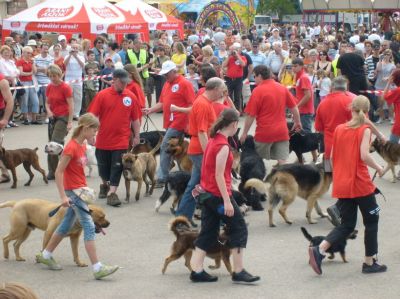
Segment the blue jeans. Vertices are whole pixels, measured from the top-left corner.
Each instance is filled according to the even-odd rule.
[[[78,217],[80,223],[83,229],[84,233],[84,241],[93,241],[95,238],[95,226],[92,218],[90,214],[83,211],[82,209],[89,211],[87,204],[82,200],[72,191],[65,190],[65,192],[72,202],[70,207],[68,208],[66,213],[62,221],[58,227],[56,231],[57,234],[65,236],[69,231],[75,223],[76,217]]]
[[[392,133],[391,132],[389,139],[389,141],[393,143],[398,144],[400,139],[400,136],[396,135]]]
[[[180,137],[184,135],[184,132],[172,128],[168,128],[162,142],[160,150],[160,166],[157,171],[157,177],[158,181],[166,181],[167,178],[170,170],[171,160],[171,155],[165,151],[168,147],[168,143],[169,139],[176,137]]]
[[[28,88],[26,89],[25,90],[25,94],[22,96],[21,101],[21,112],[24,113],[32,112],[33,113],[38,113],[39,111],[39,102],[35,88]],[[31,86],[33,85],[33,81],[21,81],[22,86]]]
[[[195,201],[192,195],[192,191],[196,185],[200,183],[201,173],[201,169],[203,154],[198,155],[189,155],[189,157],[193,163],[191,177],[180,202],[178,208],[176,212],[176,216],[182,215],[187,217],[188,219],[192,219],[195,209]]]
[[[304,132],[308,133],[312,133],[312,125],[313,115],[311,114],[300,114],[300,118],[303,129]]]

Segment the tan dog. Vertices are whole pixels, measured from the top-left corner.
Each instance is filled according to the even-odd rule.
[[[396,183],[395,165],[399,165],[400,153],[400,145],[390,142],[389,141],[384,144],[376,138],[371,144],[370,148],[370,152],[372,152],[376,151],[383,159],[387,164],[383,172],[382,176],[390,169],[392,173],[392,183]]]
[[[160,138],[159,143],[148,153],[144,153],[134,154],[130,152],[126,153],[122,156],[123,174],[125,179],[126,191],[126,202],[129,202],[130,198],[130,181],[137,181],[138,185],[135,197],[135,200],[138,201],[140,197],[140,191],[144,180],[146,187],[146,195],[144,196],[152,195],[155,185],[156,181],[155,177],[157,164],[155,157],[155,153],[157,152],[160,147],[162,142],[162,138]],[[151,188],[150,183],[147,178],[148,177],[151,181]]]
[[[9,252],[8,243],[15,240],[14,247],[15,256],[17,261],[26,261],[20,254],[20,246],[28,237],[32,230],[36,228],[45,231],[43,241],[42,250],[46,247],[52,235],[62,220],[67,209],[62,207],[53,217],[49,217],[48,213],[60,205],[56,202],[52,202],[40,199],[26,199],[18,201],[8,201],[0,204],[0,208],[8,207],[13,208],[10,218],[10,232],[3,238],[4,252],[4,258],[9,259]],[[87,266],[85,263],[81,262],[78,253],[79,238],[83,229],[77,220],[68,234],[70,239],[74,262],[81,267]],[[102,228],[108,227],[110,223],[105,217],[104,211],[101,207],[94,205],[88,205],[96,228],[96,233],[102,232]]]
[[[182,135],[182,137],[180,138],[170,138],[168,141],[168,146],[166,150],[167,154],[168,153],[177,161],[179,169],[184,171],[191,172],[192,168],[192,162],[189,157],[187,153],[188,148],[189,144],[189,141],[185,140]]]
[[[45,171],[40,167],[39,160],[37,153],[38,148],[32,149],[24,148],[13,150],[6,150],[2,147],[0,147],[0,160],[2,160],[6,168],[11,170],[13,178],[13,183],[11,188],[15,189],[17,186],[16,167],[22,163],[24,167],[27,172],[28,172],[30,179],[24,186],[29,186],[34,176],[30,168],[31,166],[39,172],[41,173],[46,184],[48,184],[48,182]]]

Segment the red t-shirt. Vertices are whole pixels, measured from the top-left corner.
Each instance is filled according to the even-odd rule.
[[[299,107],[299,113],[302,114],[313,114],[314,112],[313,93],[313,89],[309,78],[307,74],[303,70],[297,74],[296,77],[296,92],[297,104],[299,103],[304,96],[304,94],[306,90],[310,90],[311,96],[311,97],[307,103],[301,107]]]
[[[85,153],[86,151],[86,144],[79,144],[75,139],[71,139],[64,149],[62,155],[71,157],[71,159],[66,168],[64,172],[64,177],[63,175],[64,183],[64,190],[71,190],[87,186],[85,174],[84,169],[87,163],[87,158]]]
[[[385,96],[385,100],[386,100],[388,104],[393,104],[394,106],[394,114],[395,112],[394,124],[391,131],[394,135],[400,136],[400,87],[399,87],[394,90],[388,92]]]
[[[316,112],[315,123],[315,127],[316,131],[323,133],[324,137],[325,159],[330,159],[334,133],[337,126],[351,120],[352,116],[350,108],[351,103],[353,99],[356,95],[352,93],[348,92],[335,92],[328,94],[325,98],[319,105]]]
[[[215,172],[216,168],[216,157],[219,152],[223,146],[229,146],[227,138],[223,135],[218,133],[215,137],[210,139],[207,145],[206,150],[203,157],[201,174],[201,178],[200,185],[208,192],[218,197],[222,196],[216,182]],[[231,172],[233,160],[233,156],[231,152],[229,153],[224,172],[225,183],[227,188],[228,194],[231,195]]]
[[[171,104],[181,107],[189,107],[193,104],[195,97],[194,89],[191,83],[180,74],[173,82],[166,82],[162,90],[160,98],[160,102],[163,103],[163,124],[165,129],[170,128],[175,129],[179,131],[184,131],[187,129],[188,121],[188,114],[179,112],[173,112],[171,115],[170,108]]]
[[[365,129],[367,129],[369,125],[364,125],[358,128],[350,128],[345,124],[341,124],[336,129],[334,134],[332,155],[333,175],[333,182],[332,197],[337,198],[353,198],[365,196],[372,194],[376,188],[372,182],[367,166],[361,159],[360,151],[360,147]]]
[[[58,59],[54,61],[54,64],[58,65],[62,71],[64,74],[66,69],[64,62],[64,58],[63,57],[59,57]]]
[[[32,71],[33,63],[32,61],[26,61],[26,60],[22,58],[16,61],[16,65],[17,67],[21,67],[22,65],[22,71],[25,72],[30,72]],[[19,77],[20,81],[26,82],[27,81],[32,81],[32,75],[26,76],[20,75]]]
[[[69,116],[69,108],[67,98],[72,97],[73,92],[71,86],[64,82],[62,82],[58,85],[55,85],[52,83],[49,84],[46,89],[46,97],[51,111],[56,117],[65,116]]]
[[[188,149],[188,154],[195,155],[202,154],[203,152],[198,136],[198,132],[204,132],[209,134],[209,130],[216,119],[215,111],[214,111],[212,102],[207,99],[204,95],[201,95],[194,101],[192,109],[189,115],[189,133],[191,137]]]
[[[1,92],[0,93],[0,110],[4,109],[6,105],[5,106],[5,101]],[[0,80],[1,82],[4,78],[5,80],[5,75],[4,77],[1,73],[0,75]]]
[[[118,93],[112,86],[99,92],[93,100],[88,110],[99,117],[100,125],[96,141],[96,148],[106,150],[124,150],[128,148],[131,131],[131,121],[139,120],[141,117],[141,111],[138,100],[132,92],[126,89],[122,93]]]
[[[212,105],[215,112],[216,118],[218,118],[221,113],[226,109],[231,107],[225,100],[224,103],[221,103],[213,102]]]
[[[286,107],[291,108],[296,107],[296,101],[293,95],[284,86],[272,79],[265,80],[254,89],[245,110],[246,113],[251,116],[256,118],[257,124],[255,134],[255,140],[258,142],[269,143],[289,140],[289,134],[286,121],[286,116],[285,111]]]
[[[145,107],[145,96],[143,91],[141,87],[136,81],[132,80],[127,86],[126,88],[132,92],[136,97],[139,100],[138,103],[142,109],[143,108]]]
[[[228,59],[227,70],[227,74],[226,72],[227,77],[234,79],[243,77],[243,72],[244,66],[241,66],[239,62],[236,58],[231,55],[230,55]],[[242,60],[243,60],[246,65],[247,62],[246,57],[241,55],[239,55]]]

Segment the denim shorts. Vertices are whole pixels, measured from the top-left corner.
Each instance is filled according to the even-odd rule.
[[[60,235],[66,235],[70,230],[73,226],[75,222],[77,217],[78,217],[80,223],[83,229],[84,233],[84,241],[93,241],[95,238],[95,226],[92,218],[90,214],[82,210],[90,211],[87,204],[82,200],[72,191],[66,190],[65,193],[69,198],[71,202],[71,206],[67,210],[62,221],[55,232]]]
[[[300,118],[303,129],[304,132],[308,133],[312,133],[312,126],[313,118],[313,114],[300,114]]]

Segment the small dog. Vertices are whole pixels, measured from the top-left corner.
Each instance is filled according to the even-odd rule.
[[[274,227],[276,226],[273,221],[273,210],[281,200],[282,202],[279,212],[287,224],[292,224],[292,221],[288,219],[286,212],[287,208],[294,200],[298,196],[306,199],[307,203],[306,217],[309,223],[312,224],[317,223],[311,216],[311,212],[314,207],[319,215],[322,217],[328,217],[328,215],[322,211],[317,201],[320,197],[328,191],[332,180],[332,174],[328,173],[323,170],[323,164],[312,165],[292,164],[286,164],[275,167],[267,177],[266,182],[271,184],[268,191],[269,203],[269,207],[268,211],[269,217],[269,226]],[[261,193],[265,192],[265,188],[259,188],[260,184],[254,184],[253,186]]]
[[[191,272],[190,260],[192,255],[192,251],[195,249],[194,242],[198,236],[199,233],[190,229],[190,223],[185,216],[180,216],[175,218],[174,218],[170,224],[170,229],[176,237],[176,241],[172,245],[170,256],[166,258],[162,269],[162,274],[165,274],[168,264],[184,256],[185,260],[185,265]],[[232,268],[230,262],[230,249],[225,244],[228,239],[225,230],[220,236],[214,247],[207,252],[207,257],[211,258],[215,260],[215,266],[209,266],[210,269],[216,269],[220,268],[221,262],[221,258],[224,263],[229,273],[232,274]]]
[[[176,161],[180,170],[191,172],[192,168],[192,162],[189,157],[187,153],[189,143],[188,139],[187,141],[183,136],[179,138],[177,137],[168,139],[168,146],[166,150],[166,152],[170,154]]]
[[[135,197],[135,200],[138,201],[140,197],[140,191],[144,180],[146,187],[146,195],[152,195],[155,185],[155,178],[157,163],[155,158],[155,154],[160,147],[162,139],[158,143],[155,148],[148,153],[144,153],[134,154],[129,152],[124,154],[122,157],[123,170],[123,174],[125,179],[126,193],[126,202],[129,202],[130,198],[130,181],[137,181],[138,185]],[[151,188],[150,183],[147,179],[147,176],[151,181]]]
[[[62,152],[64,148],[64,146],[62,144],[52,141],[45,145],[45,153],[53,155],[60,155]]]
[[[58,205],[57,203],[39,199],[26,199],[18,201],[8,201],[0,204],[0,208],[4,208],[8,207],[13,209],[10,216],[10,232],[3,238],[4,252],[4,258],[9,259],[9,250],[8,246],[9,242],[15,240],[14,247],[15,256],[17,261],[26,261],[20,254],[20,246],[28,237],[32,230],[36,228],[45,231],[44,235],[42,249],[46,247],[52,235],[64,217],[67,208],[61,208],[53,217],[49,217],[49,212],[55,209]],[[71,245],[74,261],[78,266],[83,267],[88,266],[80,260],[78,252],[79,239],[82,229],[78,219],[67,235],[70,237]],[[94,205],[88,205],[96,228],[96,233],[104,233],[102,229],[107,227],[111,224],[105,217],[104,211],[101,207]]]
[[[11,170],[13,178],[13,183],[11,188],[15,189],[17,186],[16,167],[22,163],[29,176],[29,181],[24,186],[30,186],[30,184],[33,179],[34,175],[31,170],[31,166],[36,170],[42,174],[44,182],[48,185],[48,182],[45,171],[40,167],[39,160],[37,153],[38,148],[32,149],[24,148],[13,150],[6,150],[2,147],[0,147],[0,160],[2,160],[4,164],[7,169]]]
[[[332,244],[331,247],[325,252],[329,253],[328,259],[334,259],[336,254],[334,253],[339,252],[344,263],[347,263],[345,252],[345,248],[347,244],[347,240],[345,240],[341,242],[336,244]],[[301,227],[301,230],[306,239],[310,242],[310,247],[319,246],[325,238],[325,236],[316,236],[312,237],[304,227]],[[347,238],[348,239],[355,239],[357,238],[358,230],[354,230]]]
[[[163,192],[159,199],[156,201],[155,210],[157,213],[161,207],[171,196],[175,197],[172,204],[171,211],[174,214],[185,191],[187,185],[190,179],[191,175],[189,172],[183,171],[177,171],[169,173],[169,174],[165,184]]]
[[[374,152],[375,151],[382,157],[385,162],[387,162],[387,165],[384,170],[383,173],[384,174],[390,169],[392,173],[392,183],[396,183],[395,165],[399,165],[400,153],[400,144],[396,144],[389,141],[388,141],[384,144],[376,138],[375,139],[371,144],[370,147],[370,152]]]

